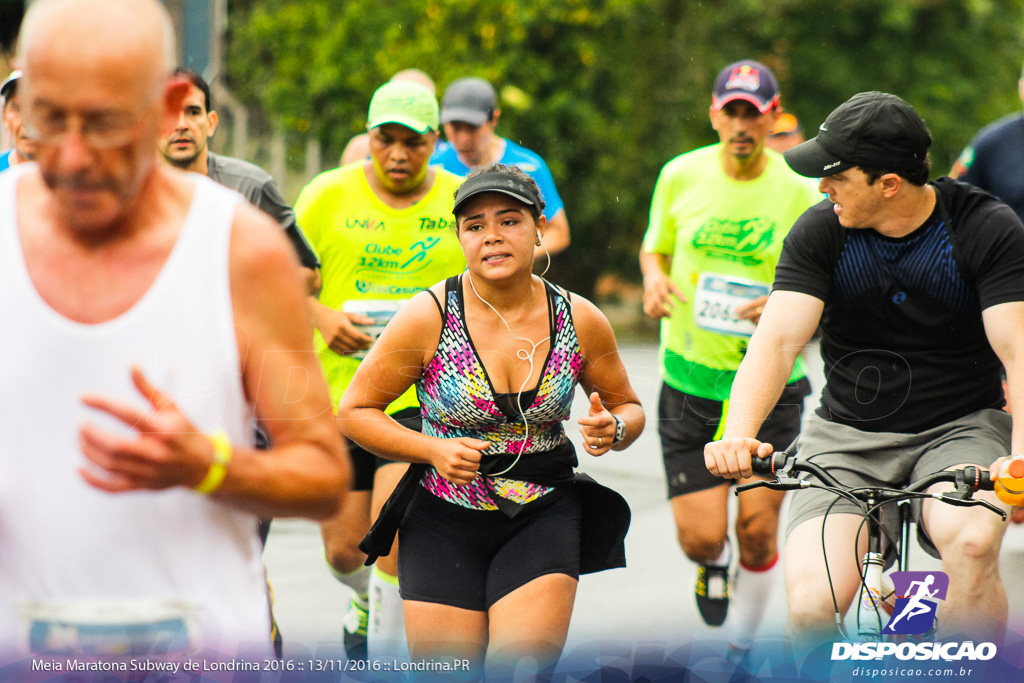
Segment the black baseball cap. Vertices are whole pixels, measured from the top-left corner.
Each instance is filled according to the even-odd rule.
[[[470,77],[456,80],[446,89],[441,102],[440,121],[443,124],[454,122],[464,122],[476,126],[481,126],[491,120],[497,107],[497,95],[492,85],[485,79]]]
[[[789,166],[799,175],[815,178],[827,177],[856,166],[866,166],[896,171],[914,169],[926,160],[931,137],[924,122],[911,105],[895,95],[873,91],[857,94],[835,109],[821,125],[817,136],[784,152],[784,157]]]
[[[483,172],[468,178],[456,191],[453,210],[453,214],[458,216],[461,207],[465,205],[468,200],[478,195],[489,192],[498,192],[509,196],[532,208],[535,214],[540,212],[540,196],[532,186],[520,178],[500,169],[496,169],[492,171]]]
[[[717,111],[729,102],[736,100],[748,101],[764,114],[779,104],[779,88],[776,78],[768,68],[759,62],[751,60],[744,60],[725,67],[718,75],[715,82],[712,98],[712,109]]]

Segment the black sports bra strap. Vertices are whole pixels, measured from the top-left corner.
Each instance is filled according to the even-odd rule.
[[[445,295],[446,301],[452,292],[461,291],[461,274],[457,275],[453,275],[446,279],[445,290]]]
[[[436,306],[443,321],[444,318],[444,311],[442,306],[436,295],[429,288],[425,290],[431,297],[433,299]]]
[[[549,283],[545,283],[547,284],[546,290],[548,309],[549,335],[550,343],[554,343],[553,338],[555,333],[556,323],[556,315],[555,308],[557,304],[555,300],[555,296]]]

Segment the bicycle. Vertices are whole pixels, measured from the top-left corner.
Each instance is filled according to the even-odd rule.
[[[895,544],[898,570],[907,572],[909,564],[911,501],[916,498],[932,498],[957,507],[983,506],[1006,519],[1007,513],[987,501],[972,498],[975,491],[993,491],[995,481],[987,471],[973,466],[933,473],[901,489],[882,487],[852,487],[842,484],[824,469],[810,461],[797,460],[796,455],[785,451],[773,453],[769,458],[752,458],[753,474],[775,478],[737,486],[735,490],[737,495],[747,490],[762,487],[782,491],[813,487],[821,488],[857,504],[865,514],[862,526],[867,528],[867,549],[861,560],[861,587],[857,610],[858,639],[869,642],[880,642],[889,636],[882,631],[886,623],[882,616],[891,614],[894,601],[894,590],[885,584],[884,575],[885,565],[882,544],[884,530],[875,512],[883,505],[896,502],[899,507],[900,535],[899,543]],[[940,493],[925,493],[930,486],[941,482],[955,483],[955,491]],[[805,478],[795,478],[798,473],[808,474],[818,480],[817,485]],[[832,597],[837,616],[840,612],[833,588]],[[843,631],[841,619],[837,617],[841,634],[850,641]],[[829,573],[830,589],[833,582]]]

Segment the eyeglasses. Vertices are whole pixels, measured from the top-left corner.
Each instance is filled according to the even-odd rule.
[[[146,105],[133,112],[106,111],[81,115],[72,113],[44,105],[36,107],[34,112],[30,106],[24,109],[24,130],[30,138],[41,144],[54,145],[62,144],[70,132],[76,128],[89,147],[96,149],[108,149],[124,145],[131,141],[139,125],[149,112],[153,101],[149,100]]]

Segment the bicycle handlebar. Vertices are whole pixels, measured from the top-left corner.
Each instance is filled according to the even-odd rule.
[[[842,488],[846,488],[824,469],[812,462],[797,459],[795,454],[775,452],[767,458],[753,457],[751,463],[754,474],[762,476],[776,476],[780,473],[809,473],[825,484]],[[957,470],[946,470],[930,474],[902,489],[906,493],[922,492],[935,483],[943,482],[958,483],[963,480],[971,487],[972,492],[981,490],[988,491],[994,490],[995,481],[988,471],[974,466],[970,466]]]
[[[803,488],[808,485],[806,481],[796,479],[794,475],[798,473],[808,473],[827,487],[843,490],[859,498],[868,496],[891,500],[911,497],[915,494],[923,494],[931,485],[942,482],[949,482],[956,485],[956,489],[934,496],[953,505],[980,505],[1000,514],[1005,521],[1006,513],[986,501],[973,499],[972,494],[978,491],[994,491],[995,480],[987,470],[974,466],[932,473],[901,489],[877,487],[850,487],[841,483],[827,471],[814,463],[806,460],[798,460],[794,454],[783,452],[775,452],[767,458],[753,457],[751,462],[753,474],[768,477],[775,477],[774,481],[763,481],[736,487],[737,494],[750,488],[767,487],[776,490],[787,490]]]

